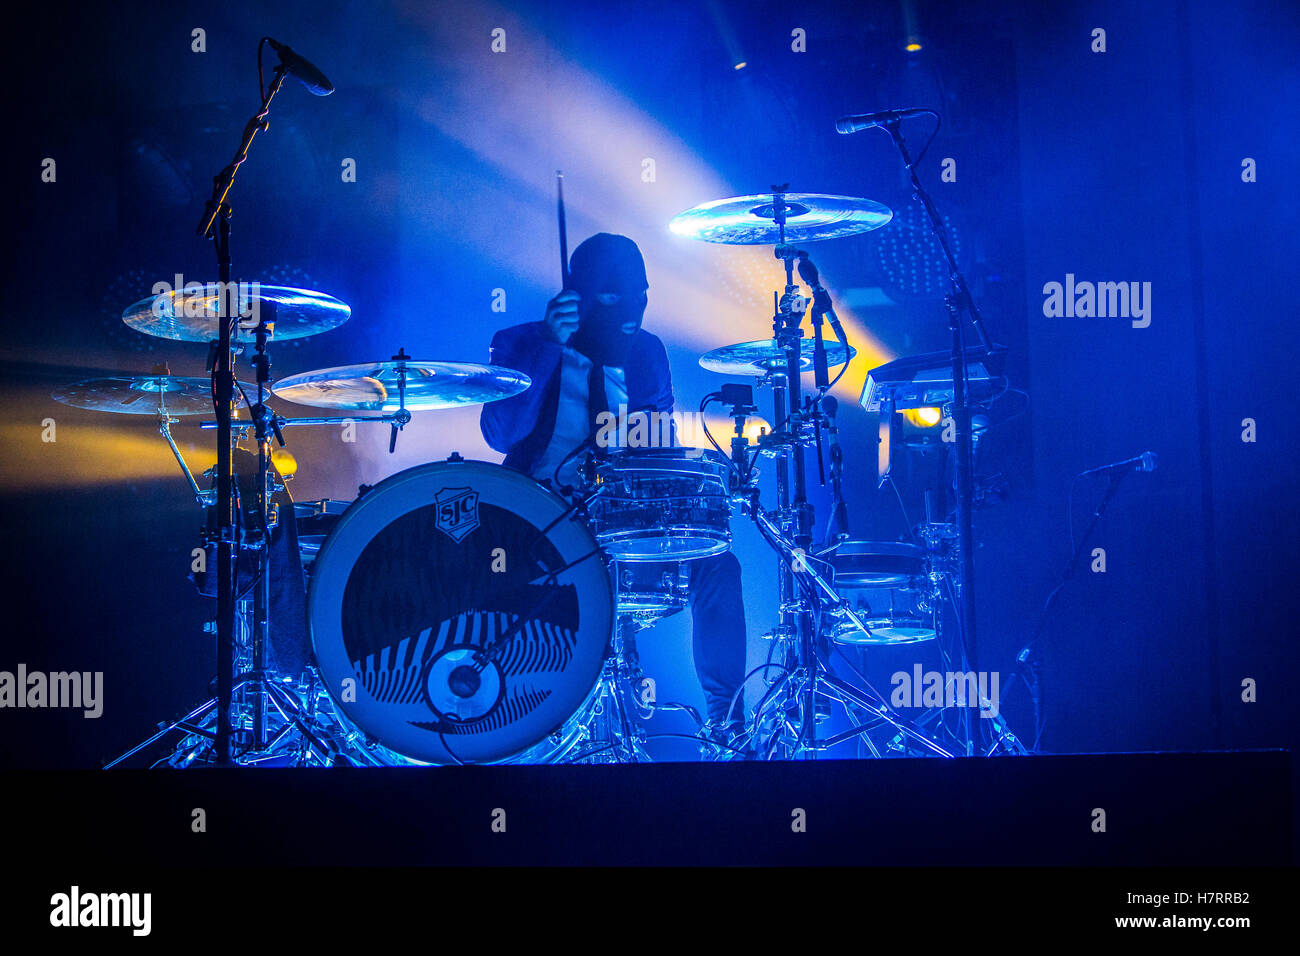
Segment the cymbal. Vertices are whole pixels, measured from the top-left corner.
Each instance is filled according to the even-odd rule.
[[[334,297],[315,291],[253,283],[240,285],[238,291],[238,307],[241,319],[232,335],[232,343],[253,344],[258,313],[252,307],[274,309],[273,340],[282,340],[306,337],[337,327],[350,318],[350,307]],[[218,308],[219,304],[219,284],[210,282],[200,290],[197,286],[146,297],[126,308],[121,316],[126,325],[145,334],[167,339],[195,342],[206,342],[219,338]]]
[[[670,221],[670,231],[682,236],[717,243],[751,245],[776,245],[780,238],[774,210],[774,194],[760,194],[706,202],[676,215]],[[868,199],[822,194],[786,193],[784,197],[786,205],[785,239],[788,244],[843,237],[877,229],[889,223],[893,214],[887,206]]]
[[[213,412],[212,381],[206,377],[186,377],[169,375],[129,376],[88,379],[69,385],[52,393],[52,398],[67,405],[85,409],[126,414],[184,416]],[[238,404],[244,404],[237,388],[235,395]],[[241,383],[245,390],[256,389],[253,385]]]
[[[512,369],[484,364],[431,361],[398,360],[323,369],[290,376],[277,382],[272,389],[277,397],[299,404],[327,408],[395,412],[403,405],[399,401],[400,371],[405,371],[405,408],[411,411],[441,409],[491,402],[510,397],[527,389],[531,383],[529,376]]]
[[[769,339],[742,343],[717,348],[700,357],[699,364],[707,370],[729,375],[748,375],[761,376],[770,371],[784,370],[786,366],[786,354],[775,340]],[[833,368],[843,364],[852,356],[858,351],[850,346],[847,354],[845,344],[828,339],[825,343],[828,368]],[[801,340],[800,371],[809,371],[813,369],[814,340],[806,338]]]

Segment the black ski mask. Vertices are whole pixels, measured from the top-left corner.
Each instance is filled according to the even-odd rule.
[[[640,329],[646,305],[645,293],[648,287],[643,258],[636,244],[625,236],[601,233],[588,237],[571,255],[569,288],[579,293],[579,327],[568,343],[599,366],[624,367],[636,332]]]

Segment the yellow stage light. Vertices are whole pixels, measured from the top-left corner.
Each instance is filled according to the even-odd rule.
[[[937,426],[942,419],[942,409],[935,407],[908,408],[902,411],[903,418],[910,424],[916,427],[927,428]]]

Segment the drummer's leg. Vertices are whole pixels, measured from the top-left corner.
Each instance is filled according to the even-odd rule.
[[[726,553],[689,562],[691,575],[689,596],[693,620],[693,650],[696,669],[704,691],[710,723],[720,725],[726,720],[731,699],[743,682],[746,659],[746,629],[740,565],[734,554]],[[731,711],[731,727],[738,731],[744,724],[743,696]]]

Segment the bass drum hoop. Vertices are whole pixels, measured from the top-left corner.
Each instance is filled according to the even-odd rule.
[[[519,480],[521,493],[533,495],[559,507],[552,520],[569,508],[562,499],[526,474],[506,466],[473,460],[432,462],[408,468],[380,481],[348,505],[326,536],[314,561],[307,597],[307,623],[312,652],[339,719],[374,741],[367,746],[386,757],[393,765],[453,765],[457,760],[426,760],[401,752],[357,720],[333,686],[336,675],[326,674],[318,648],[318,620],[322,613],[321,603],[329,599],[321,594],[331,576],[334,554],[348,529],[395,488],[444,472],[450,482],[465,482],[474,474],[496,476],[504,474]],[[603,660],[609,655],[616,613],[613,583],[607,572],[591,576],[603,583],[600,591],[592,596],[603,608],[601,628],[605,633],[600,665],[594,667],[591,684],[578,707],[532,745],[494,759],[473,761],[477,764],[543,763],[560,759],[581,741],[581,723],[588,720],[598,701]],[[585,525],[575,519],[568,526],[587,541],[593,554],[589,561],[600,561],[598,541]],[[382,524],[367,541],[366,545],[387,526]],[[356,677],[349,669],[347,677]]]

